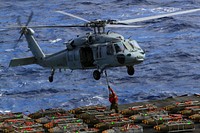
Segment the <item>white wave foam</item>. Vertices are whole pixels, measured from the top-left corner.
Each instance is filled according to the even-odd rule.
[[[104,100],[106,99],[101,96],[94,96],[93,99]]]
[[[62,40],[63,39],[59,38],[54,40],[49,40],[50,43],[56,43]]]
[[[180,8],[168,7],[160,7],[156,8],[150,9],[151,12],[156,13],[168,13],[178,11],[180,10]]]
[[[10,52],[14,51],[14,49],[6,49],[5,52]]]
[[[5,110],[0,110],[0,113],[10,113],[12,111],[8,110],[3,111]]]

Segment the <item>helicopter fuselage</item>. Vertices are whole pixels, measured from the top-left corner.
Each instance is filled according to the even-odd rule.
[[[125,41],[124,37],[116,33],[106,33],[102,34],[89,34],[85,36],[72,40],[67,43],[66,44],[66,49],[60,52],[46,57],[46,62],[44,66],[44,67],[48,67],[51,66],[51,68],[61,68],[65,67],[71,69],[71,70],[82,69],[96,69],[96,68],[102,71],[107,68],[112,67],[129,66],[133,66],[142,62],[144,61],[145,55],[144,51],[140,48],[136,41],[134,40],[126,39]]]
[[[144,60],[145,56],[145,52],[141,49],[135,40],[125,39],[122,35],[115,33],[109,33],[111,32],[98,34],[93,33],[93,34],[89,33],[84,36],[77,38],[66,43],[66,49],[56,53],[49,55],[45,55],[40,48],[33,36],[34,32],[31,28],[27,28],[25,35],[30,49],[34,56],[29,59],[28,58],[22,59],[15,59],[11,61],[10,66],[28,65],[33,63],[38,64],[44,67],[52,68],[52,76],[54,73],[55,69],[69,69],[73,70],[80,69],[97,69],[93,74],[94,78],[98,80],[100,75],[104,70],[108,68],[113,67],[127,66],[128,70],[129,75],[134,75],[134,70],[133,66],[140,63]]]

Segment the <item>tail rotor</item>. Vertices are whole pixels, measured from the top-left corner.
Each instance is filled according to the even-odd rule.
[[[22,28],[21,29],[19,33],[21,33],[19,39],[18,38],[16,46],[18,44],[22,37],[25,33],[30,22],[31,22],[33,15],[33,11],[32,11],[28,18],[28,19],[25,25],[23,26],[21,22],[20,15],[17,19],[17,21],[18,25]]]

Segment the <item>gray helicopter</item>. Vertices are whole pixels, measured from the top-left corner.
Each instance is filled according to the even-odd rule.
[[[145,58],[145,52],[138,44],[135,40],[126,39],[121,35],[117,33],[110,32],[106,32],[105,29],[107,27],[119,27],[136,28],[142,26],[133,25],[129,25],[132,23],[141,22],[149,20],[178,15],[200,11],[200,9],[194,9],[190,10],[182,11],[177,12],[164,14],[154,16],[125,20],[121,21],[113,20],[103,20],[89,21],[83,18],[76,16],[72,14],[61,11],[56,11],[56,12],[76,18],[81,20],[85,22],[85,24],[75,25],[70,25],[50,26],[46,25],[36,26],[28,26],[28,25],[32,18],[33,12],[31,14],[25,26],[20,26],[21,30],[20,33],[21,33],[19,41],[24,34],[31,52],[34,56],[25,58],[13,59],[10,62],[9,66],[11,67],[27,65],[33,64],[37,64],[43,67],[51,69],[51,74],[49,77],[49,82],[53,82],[54,73],[56,69],[69,69],[73,70],[80,69],[94,69],[93,76],[95,80],[99,80],[103,71],[109,68],[114,67],[118,67],[127,66],[127,73],[130,75],[134,75],[134,65],[138,64],[143,62]],[[66,47],[65,49],[59,52],[49,55],[45,54],[40,47],[34,37],[34,32],[32,28],[67,28],[69,27],[86,27],[93,28],[94,32],[92,33],[87,33],[84,35],[75,39],[69,41],[65,43]]]

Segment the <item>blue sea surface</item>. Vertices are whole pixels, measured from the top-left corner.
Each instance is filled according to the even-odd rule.
[[[167,0],[163,1],[159,0],[109,0],[105,1],[101,0],[53,0],[49,1],[43,0],[1,0],[0,3],[0,67],[0,112],[11,112],[26,111],[33,112],[41,109],[52,108],[59,108],[70,109],[82,106],[94,105],[98,104],[109,105],[108,96],[108,91],[104,74],[99,81],[94,80],[92,74],[94,70],[68,70],[60,72],[57,70],[55,74],[53,83],[49,83],[48,80],[51,70],[35,65],[8,68],[11,59],[33,56],[27,47],[27,43],[24,37],[17,45],[17,41],[20,35],[20,29],[5,29],[1,27],[17,26],[17,19],[20,15],[21,22],[25,24],[30,13],[34,12],[33,18],[29,25],[60,25],[81,24],[85,22],[54,12],[59,10],[75,14],[88,20],[105,19],[110,19],[123,20],[167,13],[189,9],[200,8],[200,0]],[[119,33],[125,37],[135,39],[146,52],[146,58],[143,63],[135,66],[135,76],[129,76],[125,67],[112,68],[107,70],[111,87],[115,90],[119,98],[119,103],[122,104],[155,99],[162,99],[171,96],[176,96],[186,94],[200,93],[200,22],[200,12],[193,13],[170,17],[138,23],[145,26],[141,28],[113,28],[108,30]],[[83,35],[91,30],[80,28],[56,28],[54,29],[35,29],[35,37],[45,54],[49,54],[57,52],[65,48],[64,42],[74,38],[78,35]]]

